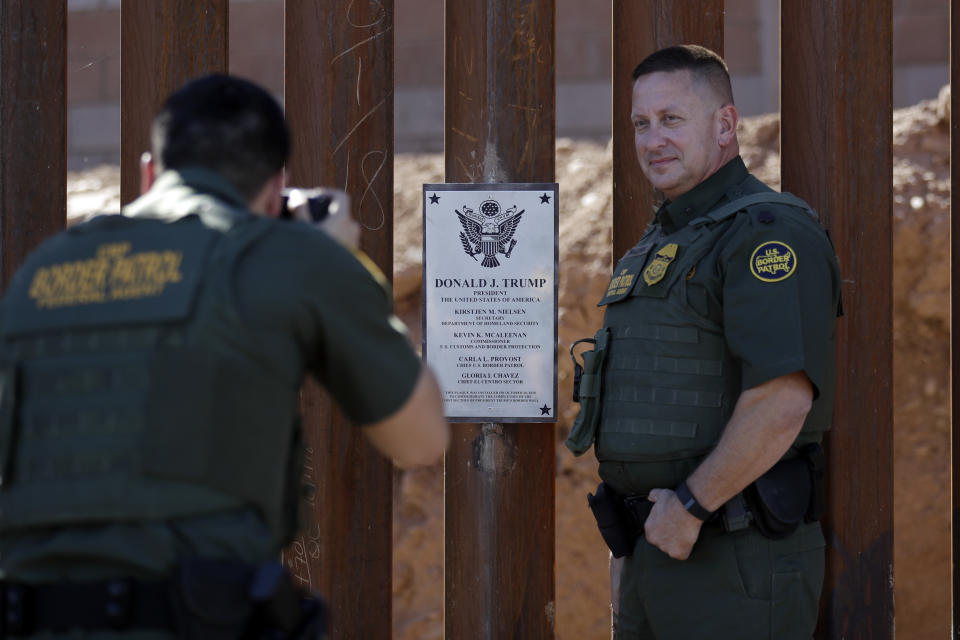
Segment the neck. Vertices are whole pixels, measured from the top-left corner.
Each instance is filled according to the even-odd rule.
[[[256,215],[263,217],[276,217],[280,214],[282,203],[282,192],[285,182],[283,172],[278,172],[275,176],[271,177],[264,185],[261,189],[248,203],[249,210]]]

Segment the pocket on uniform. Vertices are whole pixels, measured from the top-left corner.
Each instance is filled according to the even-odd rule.
[[[565,444],[577,457],[588,450],[595,440],[601,409],[600,404],[603,367],[610,337],[609,328],[603,328],[595,334],[594,340],[586,339],[595,344],[595,348],[582,354],[584,363],[578,389],[574,392],[575,399],[581,406]],[[577,343],[571,346],[571,357],[573,357],[573,349]],[[574,366],[579,366],[574,358]]]
[[[824,550],[820,548],[801,551],[777,559],[777,568],[772,577],[772,596],[770,604],[771,638],[809,638],[813,635],[817,620],[820,596],[824,574]]]
[[[702,285],[689,283],[686,286],[686,298],[688,303],[695,312],[700,316],[707,317],[710,311],[708,300],[708,295],[706,290]]]
[[[770,604],[771,628],[771,638],[807,638],[811,637],[813,629],[805,635],[799,632],[798,625],[801,621],[797,616],[802,594],[802,579],[799,571],[783,573],[774,573],[772,577],[772,596]]]
[[[768,541],[757,535],[751,528],[741,531],[724,534],[734,538],[733,547],[736,567],[745,595],[751,599],[762,600],[771,600],[771,582],[770,577],[773,570]]]

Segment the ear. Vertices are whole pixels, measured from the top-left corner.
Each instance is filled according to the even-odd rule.
[[[716,116],[718,143],[721,148],[727,147],[736,139],[736,135],[739,119],[739,115],[736,107],[732,104],[726,104],[717,111]]]
[[[263,198],[262,205],[262,211],[267,217],[274,218],[279,216],[281,212],[282,202],[282,193],[285,185],[286,179],[284,171],[280,171],[268,180],[261,192]]]
[[[155,166],[151,152],[144,152],[140,158],[140,195],[144,194],[150,189],[156,178]]]

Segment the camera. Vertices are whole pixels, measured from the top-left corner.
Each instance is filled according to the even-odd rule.
[[[282,206],[280,217],[284,219],[297,220],[313,224],[321,223],[330,216],[340,213],[346,213],[349,201],[346,193],[338,189],[330,188],[314,188],[310,189],[298,188],[285,188],[282,194]]]

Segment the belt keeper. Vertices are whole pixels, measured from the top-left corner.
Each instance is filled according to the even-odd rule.
[[[749,527],[753,518],[742,492],[740,492],[728,501],[722,508],[721,512],[723,528],[727,532],[735,532]]]

